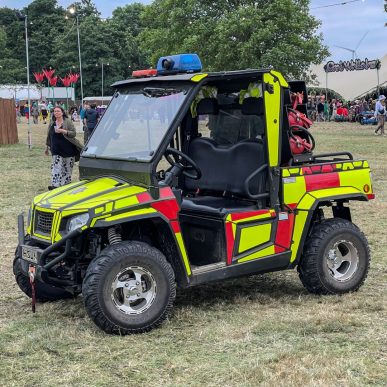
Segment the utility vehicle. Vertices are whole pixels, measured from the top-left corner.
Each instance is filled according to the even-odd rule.
[[[194,54],[159,58],[157,70],[137,71],[132,78],[114,84],[116,91],[108,108],[81,154],[79,181],[39,195],[33,200],[25,227],[23,215],[18,216],[19,240],[13,269],[19,288],[34,300],[49,301],[82,295],[87,313],[97,326],[108,333],[123,334],[145,332],[161,324],[171,312],[177,290],[234,277],[297,268],[301,281],[310,292],[320,294],[340,294],[357,290],[365,280],[369,268],[370,252],[365,236],[351,221],[350,200],[367,201],[374,198],[368,161],[354,159],[350,153],[313,154],[313,137],[304,126],[295,124],[300,117],[305,119],[307,96],[305,82],[287,81],[279,72],[269,69],[206,73],[201,71],[200,59]],[[293,95],[300,97],[301,104],[293,111]],[[293,112],[292,125],[289,125],[288,112]]]

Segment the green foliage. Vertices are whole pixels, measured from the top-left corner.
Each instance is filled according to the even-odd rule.
[[[23,75],[25,79],[26,72],[23,65],[18,59],[10,58],[9,51],[7,47],[8,41],[6,31],[3,27],[0,26],[0,52],[3,54],[0,58],[0,84],[11,84],[15,83],[15,79],[22,79]]]
[[[148,51],[154,61],[161,55],[183,52],[197,52],[203,60],[206,69],[212,71],[230,70],[273,66],[291,77],[303,77],[311,63],[320,63],[328,54],[327,48],[322,44],[322,36],[315,34],[320,23],[308,14],[309,0],[260,0],[256,1],[246,0],[224,0],[216,2],[205,0],[188,0],[183,3],[170,0],[156,0],[143,12],[144,23],[148,26],[142,33],[142,48]]]
[[[309,15],[309,0],[222,0],[215,2],[207,0],[187,0],[183,3],[172,0],[155,0],[150,6],[136,3],[116,8],[111,18],[103,21],[97,8],[92,0],[81,0],[71,3],[77,12],[73,15],[58,5],[58,0],[33,0],[22,12],[28,16],[29,51],[31,82],[35,82],[32,72],[51,67],[56,69],[56,75],[64,76],[71,71],[79,72],[79,64],[76,19],[79,23],[84,95],[101,95],[101,64],[104,63],[104,95],[111,94],[113,90],[108,86],[117,80],[128,78],[133,69],[144,68],[154,65],[159,56],[187,52],[198,52],[207,71],[216,71],[267,67],[271,65],[293,78],[304,78],[310,63],[320,63],[328,53],[321,36],[316,33],[319,22]],[[24,23],[16,19],[15,10],[0,7],[0,48],[3,55],[0,59],[0,82],[25,83],[25,51]],[[78,81],[76,94],[80,96]]]

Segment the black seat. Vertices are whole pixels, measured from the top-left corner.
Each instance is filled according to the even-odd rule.
[[[219,145],[210,139],[198,137],[191,141],[188,151],[188,155],[196,162],[202,173],[201,179],[197,180],[186,178],[185,183],[186,190],[195,191],[199,190],[206,191],[212,191],[225,192],[244,198],[254,200],[256,195],[262,192],[265,188],[265,173],[260,173],[256,176],[252,176],[247,185],[245,184],[248,177],[254,173],[257,169],[265,164],[265,153],[262,140],[249,140],[240,142],[231,146]]]
[[[263,99],[249,97],[244,99],[241,109],[242,116],[245,120],[247,137],[251,139],[241,141],[233,145],[219,145],[214,139],[198,137],[193,139],[189,145],[188,154],[197,164],[203,174],[199,180],[185,178],[185,187],[187,191],[205,193],[205,195],[182,199],[182,211],[199,212],[213,216],[223,217],[227,213],[240,210],[263,208],[266,203],[266,180],[267,172],[266,155],[263,140],[258,138],[264,136],[264,110]],[[197,108],[198,114],[217,114],[219,110],[218,101],[214,98],[205,98],[200,101]]]
[[[221,216],[229,212],[247,208],[256,209],[258,205],[264,206],[261,194],[265,195],[267,167],[264,146],[262,140],[250,140],[240,142],[231,146],[218,145],[211,139],[198,137],[191,141],[189,146],[188,155],[196,162],[202,173],[201,179],[196,180],[185,178],[185,190],[197,192],[206,192],[208,195],[183,199],[182,210],[201,212]],[[226,193],[229,197],[218,196],[222,193]],[[215,196],[210,195],[211,191]]]

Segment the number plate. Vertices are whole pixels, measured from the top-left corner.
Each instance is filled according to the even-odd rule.
[[[37,248],[39,247],[27,246],[21,246],[22,257],[23,259],[37,264],[38,263],[38,259],[40,255],[41,249]]]

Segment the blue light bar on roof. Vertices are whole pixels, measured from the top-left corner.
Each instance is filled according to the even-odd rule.
[[[197,54],[180,54],[178,55],[167,56],[159,58],[157,65],[157,70],[158,74],[188,73],[193,72],[200,72],[202,69],[202,65],[200,59]]]

